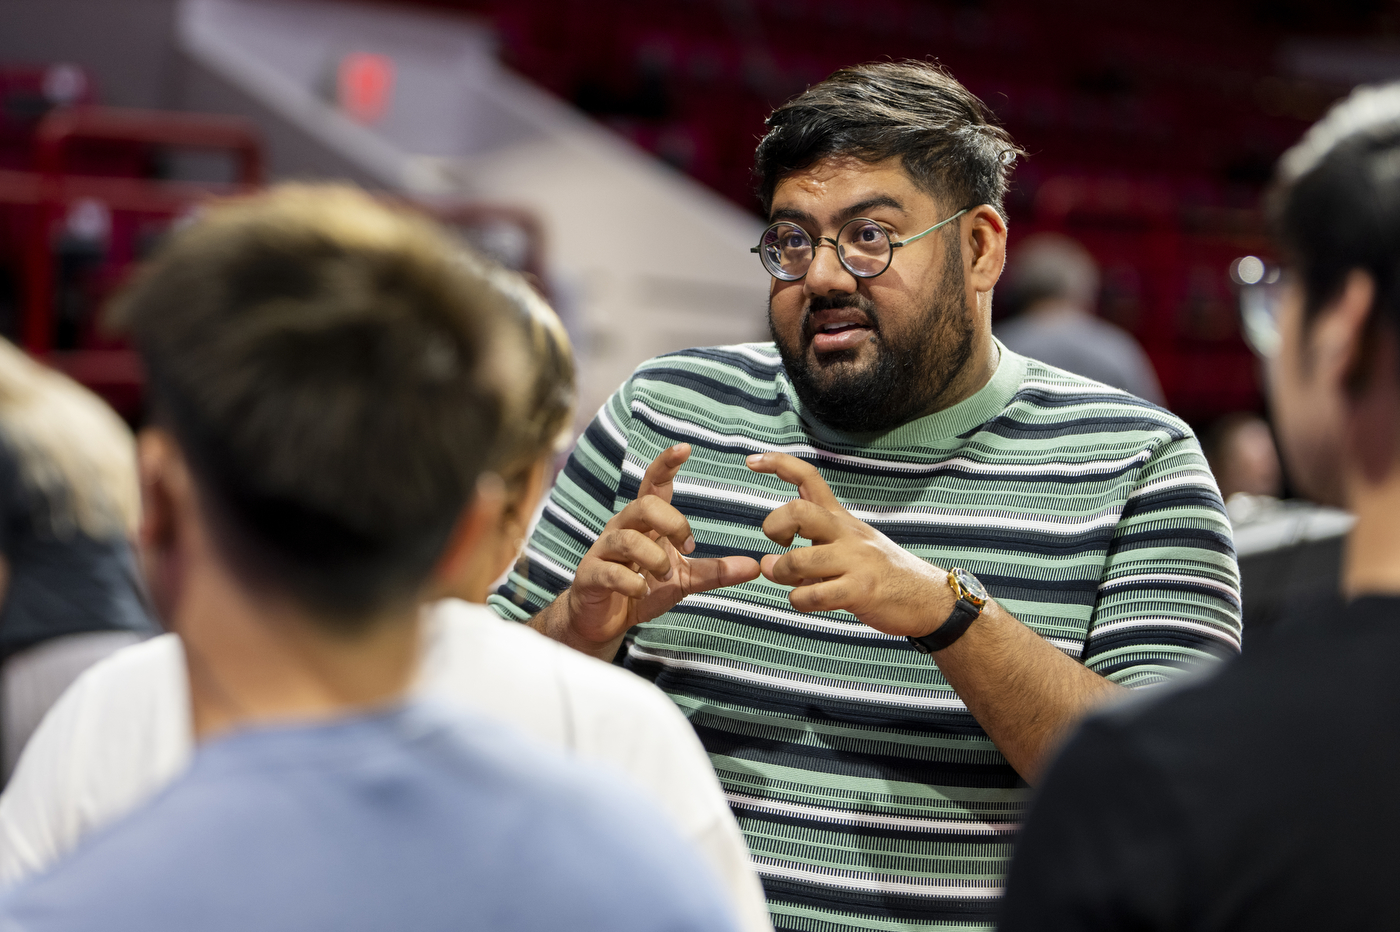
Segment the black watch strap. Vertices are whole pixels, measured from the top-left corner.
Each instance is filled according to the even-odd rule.
[[[980,608],[965,599],[959,599],[945,622],[933,632],[923,637],[907,637],[916,649],[923,653],[928,654],[941,650],[951,645],[965,633],[981,612]]]

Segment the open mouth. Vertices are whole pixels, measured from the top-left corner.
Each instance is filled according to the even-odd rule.
[[[827,334],[831,334],[844,332],[855,329],[869,329],[867,326],[853,322],[838,322],[824,325],[818,328],[818,333]]]
[[[818,326],[812,337],[812,347],[818,353],[834,352],[854,349],[869,339],[874,329],[867,324],[854,321],[834,321]]]

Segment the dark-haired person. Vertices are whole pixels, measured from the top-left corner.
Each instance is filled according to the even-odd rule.
[[[512,576],[493,604],[577,649],[620,662],[667,690],[699,731],[746,832],[778,929],[984,927],[991,922],[1015,830],[1046,755],[1088,707],[1238,649],[1238,590],[1229,526],[1197,442],[1182,421],[1144,401],[1006,351],[990,335],[991,294],[1003,264],[1007,227],[1000,208],[1015,147],[977,99],[939,68],[920,63],[887,63],[844,69],[773,112],[756,158],[770,225],[756,251],[774,277],[768,312],[774,343],[690,350],[643,363],[589,427],[564,470],[528,547],[529,573]]]
[[[711,873],[643,800],[616,801],[616,780],[546,752],[515,731],[431,702],[404,700],[420,655],[420,605],[454,581],[502,509],[501,481],[483,473],[502,423],[519,416],[502,390],[507,371],[525,364],[524,349],[499,322],[512,310],[510,297],[471,269],[450,236],[347,189],[294,187],[213,208],[169,244],[124,297],[124,309],[148,372],[154,423],[138,440],[144,511],[141,544],[154,602],[184,648],[192,728],[201,746],[187,772],[136,812],[92,836],[69,857],[0,898],[0,927],[9,929],[216,930],[697,930],[735,929]]]
[[[1284,262],[1277,283],[1264,287],[1255,326],[1276,327],[1268,372],[1274,422],[1285,462],[1299,489],[1320,502],[1346,507],[1357,516],[1343,555],[1341,586],[1345,607],[1283,632],[1204,683],[1097,717],[1085,724],[1050,771],[1025,829],[1010,879],[1002,930],[1392,930],[1400,927],[1400,905],[1393,884],[1400,853],[1400,809],[1393,782],[1400,765],[1400,693],[1393,666],[1400,647],[1400,282],[1400,84],[1357,90],[1314,126],[1280,161],[1269,205],[1274,236]]]

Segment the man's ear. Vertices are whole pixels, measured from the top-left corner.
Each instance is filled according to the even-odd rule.
[[[1006,256],[1007,231],[1004,219],[992,206],[983,204],[969,211],[971,218],[964,243],[965,253],[969,260],[968,285],[975,293],[984,294],[992,291],[1002,272]]]
[[[1375,293],[1374,281],[1368,273],[1353,269],[1335,297],[1319,310],[1306,335],[1306,364],[1316,380],[1330,389],[1334,387],[1349,394],[1366,380],[1371,361],[1366,337]]]
[[[1366,336],[1376,289],[1370,275],[1358,269],[1352,270],[1334,298],[1318,310],[1310,325],[1305,325],[1303,361],[1314,384],[1329,392],[1335,390],[1346,396],[1354,395],[1357,386],[1366,380],[1371,362]]]
[[[158,429],[145,427],[137,436],[138,475],[141,501],[141,519],[138,532],[139,544],[143,550],[149,547],[161,547],[173,537],[173,504],[167,481],[166,465],[168,461],[170,448],[168,435]]]
[[[183,589],[192,519],[197,508],[191,476],[175,441],[167,432],[158,428],[144,428],[137,437],[138,476],[140,484],[142,515],[137,540],[138,555],[154,607],[159,618],[167,626],[172,623]]]
[[[550,457],[543,457],[526,471],[524,483],[507,504],[503,521],[505,529],[512,540],[517,540],[525,535],[539,503],[545,487],[547,474],[552,463]]]
[[[1335,391],[1344,399],[1345,420],[1344,435],[1353,462],[1358,464],[1365,479],[1374,485],[1383,482],[1395,467],[1397,442],[1400,438],[1400,341],[1392,328],[1374,320],[1375,282],[1367,272],[1352,270],[1337,297],[1319,311],[1308,338],[1309,361],[1320,383]]]
[[[431,590],[451,590],[456,582],[466,575],[481,544],[499,526],[506,503],[506,491],[503,481],[494,472],[480,476],[474,494],[459,516],[430,580]]]

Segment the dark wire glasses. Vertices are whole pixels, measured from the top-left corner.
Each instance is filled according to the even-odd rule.
[[[1239,288],[1239,310],[1244,338],[1252,350],[1262,358],[1268,359],[1276,354],[1281,341],[1278,322],[1283,292],[1284,277],[1280,269],[1254,256],[1246,256],[1235,260],[1230,267],[1230,276]]]
[[[818,237],[814,241],[800,225],[786,221],[775,222],[764,231],[758,245],[750,250],[758,254],[764,266],[774,277],[784,281],[795,281],[806,276],[815,257],[817,247],[825,242],[835,246],[839,262],[852,275],[862,278],[873,278],[885,272],[891,264],[895,249],[914,242],[932,233],[966,213],[971,208],[966,208],[922,232],[897,242],[891,240],[887,231],[878,223],[867,218],[853,218],[841,227],[836,238]]]

